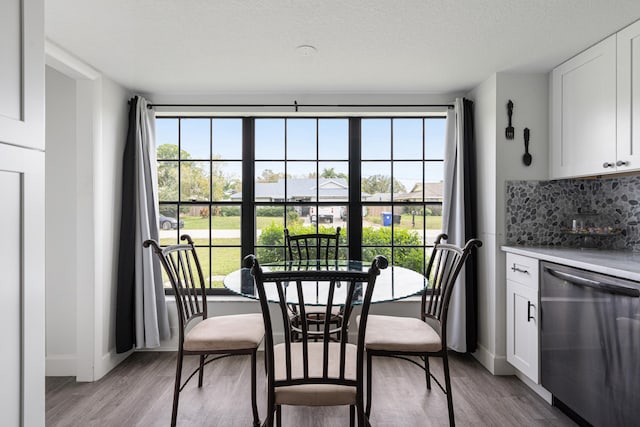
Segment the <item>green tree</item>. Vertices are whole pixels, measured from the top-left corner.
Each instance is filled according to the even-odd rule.
[[[262,173],[257,179],[258,182],[276,182],[280,179],[285,177],[285,173],[277,173],[270,169],[265,169]]]
[[[174,161],[162,161],[158,163],[158,181],[159,199],[163,201],[178,201],[178,164],[180,164],[180,187],[182,199],[209,200],[210,193],[209,171],[201,166],[206,165],[212,165],[211,176],[213,185],[212,194],[213,200],[222,200],[227,191],[241,191],[241,182],[239,177],[225,175],[223,167],[225,163],[217,161],[210,163],[203,163],[191,161],[191,154],[184,150],[178,151],[177,145],[171,144],[162,144],[157,149],[157,159],[162,160],[176,160]],[[217,155],[212,160],[219,160],[221,156]]]
[[[324,168],[320,176],[324,178],[342,178],[347,179],[348,177],[346,174],[342,173],[337,173],[333,167],[329,168]]]
[[[158,182],[159,200],[164,201],[170,201],[177,200],[178,196],[178,146],[173,144],[162,144],[157,149],[157,158],[160,160],[176,160],[176,162],[158,162]],[[182,150],[182,153],[187,159],[189,155],[186,151]]]
[[[378,174],[377,175],[373,175],[366,178],[362,179],[361,187],[363,192],[371,194],[382,193],[388,193],[392,191],[391,186],[392,181],[390,176]],[[393,192],[396,193],[402,192],[406,192],[406,188],[401,182],[394,178],[393,181]]]

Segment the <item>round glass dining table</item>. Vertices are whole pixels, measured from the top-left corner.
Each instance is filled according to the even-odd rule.
[[[371,303],[379,303],[397,300],[420,294],[427,286],[427,281],[424,275],[409,269],[397,266],[389,266],[381,271],[376,280]],[[272,263],[261,264],[263,271],[302,270],[343,270],[365,272],[370,268],[371,262],[352,260],[327,261],[311,260],[307,261],[284,261]],[[249,268],[243,268],[226,275],[223,282],[225,288],[236,294],[253,299],[259,299],[254,279]],[[302,288],[305,305],[325,305],[327,302],[325,289],[316,282],[303,284]],[[285,288],[286,302],[293,304],[298,303],[298,294],[295,284],[282,283]],[[333,300],[333,306],[345,305],[347,287],[337,284]],[[268,302],[279,302],[276,286],[266,286],[265,291]],[[353,304],[360,304],[366,288],[366,283],[362,283],[362,289],[356,289]]]

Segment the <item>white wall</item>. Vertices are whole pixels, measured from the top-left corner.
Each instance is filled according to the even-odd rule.
[[[496,91],[497,80],[495,74],[466,95],[474,102],[474,117],[477,164],[477,188],[478,214],[477,223],[478,237],[483,243],[483,247],[477,251],[478,261],[478,349],[475,354],[476,358],[493,373],[493,358],[495,354],[495,320],[493,315],[495,311],[495,257],[496,237],[495,226],[496,204]]]
[[[379,94],[347,93],[323,93],[313,94],[293,93],[277,94],[268,92],[263,94],[229,94],[207,95],[186,95],[146,94],[147,99],[157,104],[270,104],[287,105],[287,107],[257,108],[252,111],[246,107],[231,108],[227,107],[211,108],[159,107],[155,109],[158,113],[171,112],[204,111],[209,112],[237,112],[244,116],[280,113],[292,113],[294,100],[301,104],[350,105],[413,105],[436,104],[451,104],[456,97],[462,96],[462,93],[435,94],[411,93],[401,94],[383,93]],[[299,113],[325,113],[348,112],[354,114],[379,112],[388,113],[390,109],[386,107],[374,108],[340,108],[329,106],[331,107],[299,107]],[[393,108],[394,112],[412,112],[433,111],[433,108],[423,108],[407,107],[405,108]]]
[[[479,349],[475,356],[493,373],[511,373],[511,368],[505,361],[504,258],[499,248],[504,240],[504,181],[510,179],[546,178],[546,166],[547,104],[546,75],[498,74],[494,75],[470,92],[468,97],[474,101],[478,163],[477,185],[479,205],[478,231],[485,246],[478,252],[479,268]],[[93,379],[100,378],[124,357],[114,354],[115,277],[117,272],[117,242],[119,227],[120,164],[126,130],[126,103],[128,91],[101,75],[91,83],[83,82],[81,93],[93,93],[93,108],[91,129],[84,132],[94,133],[94,142],[90,149],[92,190],[91,228],[96,231],[90,238],[93,263],[93,288],[80,300],[93,300],[86,310],[94,310],[94,318],[79,327],[91,336],[94,367]],[[448,103],[461,94],[434,95],[416,94],[272,94],[201,96],[182,96],[146,94],[151,103],[182,103],[291,104],[295,99],[301,104],[415,104]],[[258,304],[253,302],[214,298],[211,302],[212,313],[219,314],[260,311]],[[405,303],[374,306],[373,312],[408,316],[417,315],[418,303]],[[528,169],[521,164],[523,150],[522,129],[526,126],[531,129],[531,151],[534,161]],[[513,125],[516,129],[516,139],[511,141],[504,139],[506,123],[506,101],[511,98],[515,105]],[[170,304],[171,326],[175,333],[175,306]],[[175,349],[175,339],[163,343],[161,349]],[[292,109],[276,108],[280,112],[290,112]],[[170,107],[158,111],[171,111]]]
[[[96,243],[96,273],[97,303],[96,309],[98,330],[96,368],[96,378],[100,378],[120,362],[124,356],[115,354],[115,327],[117,266],[120,232],[121,191],[122,187],[122,157],[126,140],[128,121],[128,100],[131,95],[129,91],[104,76],[101,80],[102,86],[100,115],[101,119],[99,144],[96,148],[95,175],[96,179],[95,202]]]
[[[68,194],[65,186],[47,186],[47,198],[52,201],[73,199],[74,206],[53,207],[58,210],[67,209],[71,222],[72,233],[67,234],[68,244],[76,248],[75,259],[67,278],[66,297],[76,303],[74,313],[60,312],[63,308],[56,306],[56,296],[51,297],[47,308],[51,315],[51,323],[47,329],[51,350],[75,349],[75,355],[67,355],[67,359],[73,362],[58,370],[53,352],[47,356],[48,375],[75,375],[78,381],[93,381],[99,379],[127,356],[115,354],[115,300],[120,213],[121,171],[122,156],[126,135],[129,91],[102,75],[91,67],[52,44],[47,43],[47,64],[54,68],[49,71],[53,77],[47,81],[47,91],[51,93],[51,131],[61,133],[60,128],[65,130],[67,139],[57,149],[60,155],[50,159],[51,172],[59,180],[71,180],[72,193]],[[54,262],[65,255],[56,253],[56,248],[51,244],[46,255]],[[56,103],[55,97],[61,97],[60,102],[65,101],[64,106]],[[74,345],[67,345],[71,336],[75,337]]]
[[[74,80],[51,68],[46,66],[46,115],[45,134],[48,152],[46,158],[46,194],[45,198],[46,220],[46,271],[46,374],[50,376],[75,375],[75,368],[77,352],[76,319],[77,315],[76,302],[76,272],[77,268],[76,227],[77,179],[76,158],[76,84]]]
[[[497,73],[497,100],[497,166],[496,176],[497,192],[496,207],[496,226],[495,271],[496,283],[495,304],[502,309],[496,310],[496,352],[502,360],[506,359],[506,268],[505,253],[499,249],[506,241],[506,181],[511,180],[533,180],[548,179],[549,160],[549,93],[548,74],[534,74]],[[505,129],[508,124],[506,105],[510,98],[514,104],[513,119],[512,123],[515,130],[515,140],[505,140]],[[525,127],[530,129],[530,140],[529,151],[532,156],[532,163],[528,167],[523,164],[524,144],[523,131]]]
[[[474,355],[493,374],[510,374],[514,371],[506,361],[506,329],[505,256],[499,247],[505,243],[505,182],[509,180],[546,179],[548,172],[548,78],[546,74],[497,73],[469,93],[468,97],[475,101],[475,131],[477,147],[479,216],[478,221],[479,237],[485,245],[479,251],[479,349]],[[530,151],[534,159],[528,168],[521,162],[524,151],[523,130],[526,126],[531,130]],[[515,139],[506,140],[505,132],[508,122],[506,106],[509,99],[513,101],[514,107],[512,124],[515,129]]]

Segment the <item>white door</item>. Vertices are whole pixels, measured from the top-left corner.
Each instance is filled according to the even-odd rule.
[[[538,303],[537,292],[530,288],[511,281],[507,281],[507,361],[537,384],[539,380],[538,357],[539,348],[538,333]]]
[[[4,330],[0,363],[0,411],[2,418],[0,424],[10,426],[45,426],[44,383],[45,338],[44,309],[44,129],[43,125],[44,97],[44,28],[42,0],[1,0],[0,5],[0,88],[0,192],[0,271],[2,275],[2,297],[0,301],[0,322]]]
[[[617,165],[618,171],[635,170],[640,169],[640,20],[622,30],[617,35],[618,79],[618,120]]]

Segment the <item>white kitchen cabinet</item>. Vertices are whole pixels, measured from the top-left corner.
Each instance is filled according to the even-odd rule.
[[[634,170],[640,169],[640,20],[617,33],[617,112],[618,116],[617,123],[617,171]]]
[[[616,171],[616,113],[617,103],[616,80],[617,76],[616,55],[616,35],[614,34],[559,66],[552,71],[551,88],[550,173],[551,179],[604,174]]]
[[[550,117],[550,179],[608,174],[640,170],[640,20],[583,52],[554,69],[551,76]]]
[[[538,260],[516,254],[508,253],[506,259],[507,271],[506,296],[507,316],[506,320],[507,326],[507,361],[535,383],[539,384],[539,305]]]

